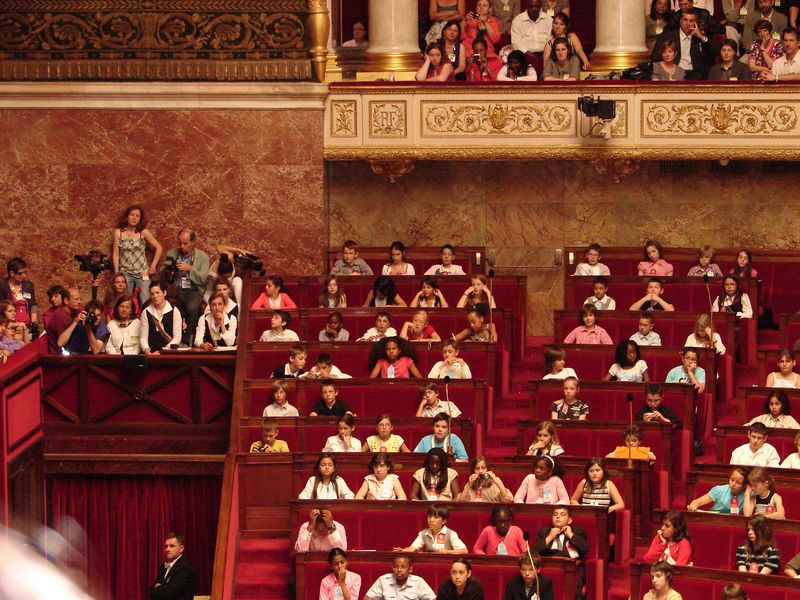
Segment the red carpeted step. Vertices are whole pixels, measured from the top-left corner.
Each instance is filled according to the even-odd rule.
[[[288,564],[288,556],[291,549],[291,542],[287,539],[242,539],[239,543],[239,560],[247,562],[273,561],[278,557],[287,557],[285,560]]]

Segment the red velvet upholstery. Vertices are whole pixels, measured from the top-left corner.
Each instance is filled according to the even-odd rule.
[[[742,426],[720,425],[716,427],[715,433],[717,444],[717,462],[728,462],[734,449],[748,442],[747,437],[747,428]],[[798,431],[790,429],[770,429],[767,442],[775,447],[782,460],[788,455],[797,451],[794,440]]]
[[[278,418],[280,438],[290,443],[288,438],[294,438],[294,445],[289,444],[292,452],[321,452],[328,437],[338,434],[337,423],[338,417],[306,417],[304,418]],[[394,433],[403,437],[409,447],[413,450],[420,439],[432,432],[431,419],[409,417],[394,419]],[[261,439],[261,418],[249,418],[240,425],[240,452],[248,452],[250,444],[254,441]],[[469,419],[452,419],[452,431],[461,438],[468,453],[474,446],[472,425]],[[357,417],[355,430],[353,435],[363,443],[369,435],[374,435],[374,419]]]
[[[627,401],[627,395],[632,392],[634,399],[631,409],[634,415],[641,408],[646,406],[644,390],[647,384],[630,382],[611,382],[581,381],[579,394],[582,401],[589,405],[591,420],[606,421],[629,421],[629,405]],[[528,387],[531,392],[531,418],[538,421],[550,419],[550,408],[553,403],[563,397],[563,381],[552,380],[536,380],[528,382]],[[692,388],[683,384],[661,384],[663,395],[663,405],[669,407],[680,417],[685,428],[691,430],[694,419],[695,394]]]
[[[461,411],[465,416],[477,422],[484,422],[485,416],[484,411],[486,390],[484,382],[477,380],[452,380],[448,386],[449,397],[444,383],[440,380],[425,380],[399,379],[389,380],[341,379],[336,381],[339,392],[339,397],[346,401],[353,412],[361,416],[375,417],[386,412],[398,417],[415,415],[420,401],[420,387],[426,383],[431,382],[438,384],[440,397],[443,401],[448,397]],[[289,403],[296,407],[301,415],[307,415],[320,395],[320,380],[298,379],[289,379],[287,382]],[[271,381],[257,380],[246,380],[243,395],[243,416],[261,416],[266,405],[270,403]]]
[[[737,388],[737,393],[738,409],[737,418],[740,424],[744,424],[755,417],[764,414],[764,404],[767,398],[774,389],[762,386],[754,387],[742,386]],[[780,391],[786,393],[791,405],[800,407],[800,389],[781,389]]]
[[[746,541],[746,517],[708,513],[692,512],[683,512],[693,544],[693,561],[695,566],[724,569],[735,569],[735,560],[736,548]],[[785,521],[772,519],[770,525],[781,553],[781,563],[800,553],[800,521]]]
[[[369,344],[353,342],[329,344],[316,342],[304,344],[312,361],[322,352],[330,353],[334,364],[344,372],[356,378],[367,378],[369,374],[368,365]],[[247,378],[269,378],[274,369],[285,364],[292,344],[282,343],[266,343],[250,342],[248,346],[246,373]],[[461,346],[460,355],[470,366],[474,378],[487,380],[487,385],[496,385],[495,374],[495,360],[496,344],[471,343]],[[418,354],[417,365],[421,373],[427,374],[435,363],[441,359],[441,349],[434,347],[427,349],[427,344],[420,344],[415,347]]]
[[[705,600],[722,597],[722,591],[729,583],[739,583],[745,590],[751,599],[794,600],[797,596],[796,582],[786,577],[735,572],[728,570],[700,568],[696,567],[674,567],[672,587],[679,592],[684,600]],[[631,597],[640,598],[652,587],[649,572],[649,564],[634,563],[631,578],[632,582]]]
[[[454,264],[461,266],[467,275],[478,273],[482,274],[486,272],[487,267],[485,246],[461,246],[454,249]],[[406,246],[406,262],[414,266],[417,275],[412,277],[420,278],[431,266],[441,263],[441,246]],[[376,275],[380,275],[383,266],[389,262],[389,250],[388,245],[384,247],[358,247],[358,256],[368,264]],[[326,272],[330,271],[338,259],[342,257],[342,247],[330,249],[326,254]],[[425,2],[425,11],[420,13],[422,21],[428,18],[427,2]],[[481,257],[479,265],[477,261],[477,252]]]
[[[687,474],[686,492],[687,504],[692,500],[703,495],[714,486],[726,484],[732,467],[727,464],[701,463],[693,466]],[[800,520],[800,471],[787,469],[771,469],[770,473],[775,483],[775,489],[781,495],[787,519],[794,520]]]
[[[486,598],[498,599],[502,597],[506,582],[519,572],[515,557],[489,557],[477,555],[469,557],[473,565],[472,576],[481,582]],[[298,576],[298,591],[296,597],[300,600],[319,600],[319,581],[331,572],[325,555],[314,553],[296,555],[296,564]],[[360,575],[362,579],[361,590],[362,598],[375,580],[381,576],[390,572],[393,555],[385,553],[348,552],[348,564],[351,571]],[[545,558],[541,573],[553,582],[553,590],[556,598],[570,598],[574,596],[574,588],[576,576],[574,562],[561,558]],[[439,554],[418,554],[413,557],[414,563],[414,574],[423,578],[435,592],[441,583],[449,577],[449,568],[453,557]]]

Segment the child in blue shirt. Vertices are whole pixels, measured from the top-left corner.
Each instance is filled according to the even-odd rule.
[[[728,484],[715,486],[707,493],[691,501],[686,508],[690,511],[697,511],[701,507],[713,502],[713,506],[708,511],[726,514],[741,514],[743,509],[745,488],[748,471],[743,467],[735,467],[731,472]]]

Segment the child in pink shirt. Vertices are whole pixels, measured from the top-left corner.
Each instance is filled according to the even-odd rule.
[[[423,377],[415,364],[416,354],[408,341],[395,337],[382,339],[375,343],[370,352],[369,364],[371,367],[370,378],[408,378],[412,377],[417,378]]]
[[[526,546],[522,530],[513,524],[514,518],[510,507],[503,505],[496,505],[493,509],[491,515],[491,525],[484,528],[480,534],[473,548],[473,553],[491,555],[511,555],[516,556],[526,551]]]
[[[595,306],[587,304],[582,307],[580,313],[580,318],[584,325],[575,328],[566,336],[563,343],[568,344],[603,344],[612,345],[613,343],[609,335],[605,329],[596,324],[598,312]]]
[[[534,457],[534,473],[525,477],[515,495],[515,503],[541,504],[570,504],[570,499],[562,479],[553,473],[556,468],[555,459],[547,455]]]
[[[253,303],[250,308],[253,309],[277,309],[298,308],[287,294],[283,292],[283,278],[276,276],[269,276],[266,281],[264,290]]]

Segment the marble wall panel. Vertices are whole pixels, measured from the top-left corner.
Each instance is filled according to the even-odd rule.
[[[88,293],[85,276],[78,272],[71,256],[96,248],[109,253],[112,229],[122,210],[131,203],[144,205],[152,229],[165,248],[174,247],[177,230],[184,225],[197,229],[200,249],[211,250],[222,241],[260,252],[270,272],[320,274],[327,240],[322,151],[322,112],[313,110],[39,110],[0,110],[0,187],[4,196],[0,206],[0,269],[11,255],[25,256],[38,291],[56,282],[70,284],[77,282]]]
[[[563,307],[561,269],[553,263],[555,250],[564,246],[585,244],[594,241],[607,245],[637,245],[649,237],[657,237],[666,246],[693,247],[709,243],[717,247],[788,248],[800,247],[800,196],[786,191],[794,176],[763,172],[761,163],[751,162],[748,173],[712,173],[710,162],[697,163],[694,173],[671,173],[658,162],[642,163],[639,170],[616,183],[598,174],[589,162],[569,161],[496,162],[417,162],[415,170],[392,185],[372,173],[365,162],[335,162],[328,164],[330,243],[335,246],[348,237],[367,245],[388,245],[395,238],[411,244],[437,245],[445,242],[486,245],[488,256],[494,256],[497,273],[523,274],[528,277],[528,335],[552,335],[552,310]],[[419,234],[422,223],[426,234]]]

